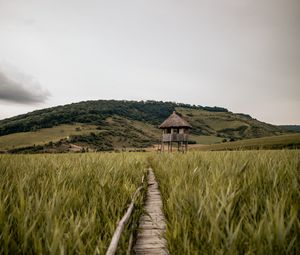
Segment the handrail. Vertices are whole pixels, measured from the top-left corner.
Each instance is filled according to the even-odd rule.
[[[162,138],[164,142],[170,142],[175,141],[173,142],[178,142],[182,141],[183,142],[188,141],[188,134],[174,133],[173,134],[169,133],[167,134],[163,134],[163,137]]]
[[[129,220],[134,208],[134,203],[138,195],[143,187],[144,177],[146,175],[143,175],[142,180],[142,185],[137,189],[133,195],[132,201],[131,202],[126,212],[122,218],[119,222],[117,227],[114,233],[110,244],[108,249],[106,253],[106,255],[114,255],[116,252],[117,248],[120,238],[125,226],[128,221]]]

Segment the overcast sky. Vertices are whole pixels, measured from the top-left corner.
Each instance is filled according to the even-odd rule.
[[[94,0],[0,0],[0,119],[38,109],[56,105],[94,99],[161,100],[203,105],[225,107],[234,112],[247,113],[260,120],[276,124],[300,124],[300,0],[125,0]]]

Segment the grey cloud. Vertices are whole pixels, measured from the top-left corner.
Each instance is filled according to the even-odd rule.
[[[20,80],[20,73],[18,78],[11,78],[0,69],[0,100],[8,101],[17,103],[26,104],[30,104],[41,103],[46,101],[50,94],[47,90],[42,89],[38,82],[35,81],[30,77],[23,74]]]

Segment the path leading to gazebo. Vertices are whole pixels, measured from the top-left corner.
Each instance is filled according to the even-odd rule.
[[[156,180],[152,169],[149,169],[148,176],[148,187],[146,200],[145,205],[145,212],[140,219],[138,232],[137,239],[136,243],[133,249],[136,254],[168,254],[167,243],[165,238],[164,238],[166,226],[165,217],[162,210],[162,202],[160,192],[158,188],[158,184]]]

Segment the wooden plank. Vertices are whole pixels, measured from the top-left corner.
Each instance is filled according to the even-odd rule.
[[[163,206],[159,189],[152,169],[150,169],[148,175],[148,185],[147,196],[144,208],[145,208],[145,214],[142,215],[139,222],[139,227],[138,231],[137,240],[133,250],[137,255],[147,254],[148,255],[162,255],[169,254],[168,252],[166,239],[164,238],[166,226],[165,218],[162,210],[162,206]]]

